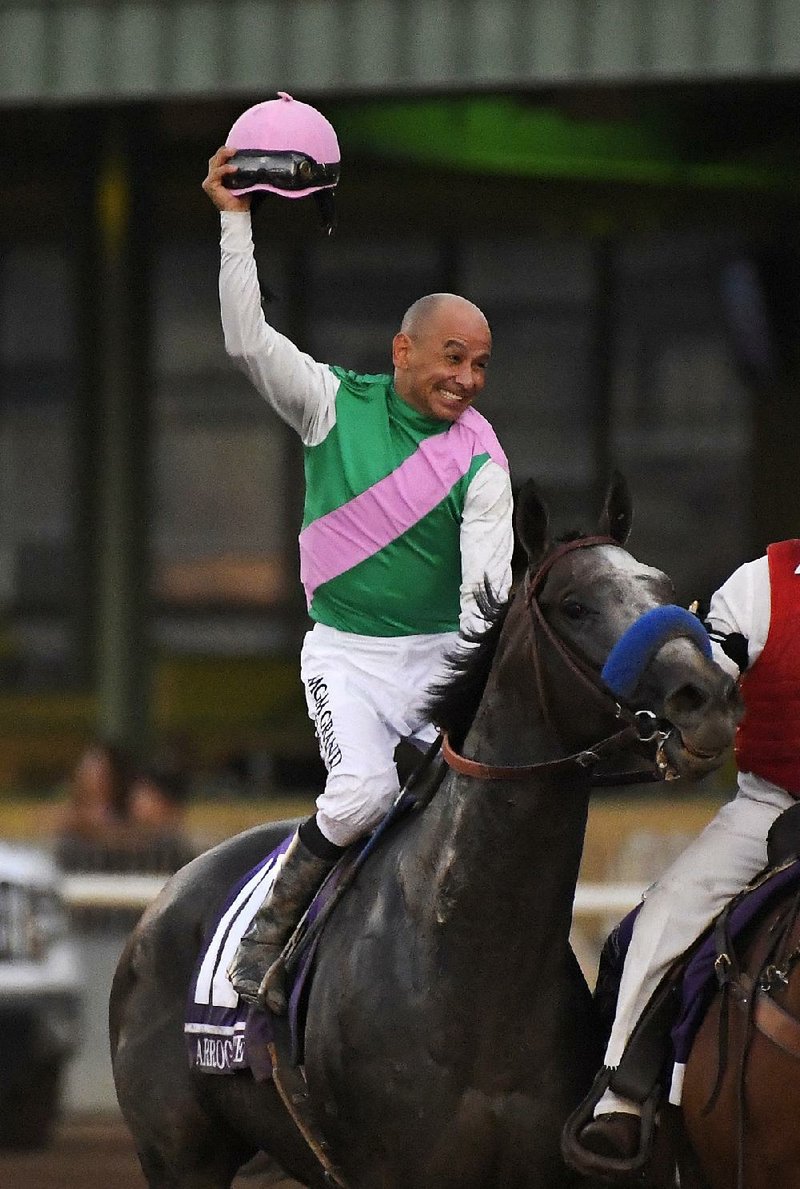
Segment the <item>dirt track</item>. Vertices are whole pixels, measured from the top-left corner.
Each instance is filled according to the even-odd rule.
[[[50,1147],[44,1152],[0,1152],[0,1185],[5,1189],[106,1189],[113,1185],[115,1189],[146,1189],[128,1132],[117,1116],[83,1116],[66,1120],[59,1129]],[[240,1176],[235,1183],[237,1189],[300,1189],[296,1182],[278,1179],[267,1171],[253,1169],[252,1175]]]

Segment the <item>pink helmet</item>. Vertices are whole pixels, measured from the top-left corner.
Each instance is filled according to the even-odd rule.
[[[314,107],[295,100],[286,92],[278,92],[278,98],[260,103],[246,110],[234,123],[225,144],[243,152],[230,160],[232,164],[240,165],[240,173],[230,175],[226,185],[236,195],[256,191],[270,191],[288,198],[300,198],[321,190],[335,187],[339,178],[340,151],[336,134],[330,122]]]

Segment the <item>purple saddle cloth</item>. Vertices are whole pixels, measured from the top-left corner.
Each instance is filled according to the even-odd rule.
[[[274,868],[291,841],[292,833],[275,850],[241,878],[230,890],[217,918],[208,931],[195,966],[188,993],[184,1029],[190,1067],[209,1074],[231,1074],[248,1069],[258,1081],[271,1077],[272,1068],[267,1045],[273,1038],[271,1012],[251,1007],[237,998],[223,974],[233,950],[225,943],[233,938],[239,911],[249,904],[251,909],[247,923],[271,886]],[[291,975],[288,1016],[295,1064],[302,1059],[306,1007],[317,946],[325,926],[324,920],[316,930],[311,927],[332,899],[341,882],[352,877],[390,829],[416,806],[416,795],[409,784],[370,836],[350,847],[322,885],[306,914],[306,929],[311,940],[301,942]]]
[[[675,1065],[684,1065],[688,1059],[694,1037],[718,987],[714,969],[717,952],[713,924],[702,936],[684,971],[679,1013],[671,1033]],[[785,889],[800,883],[800,859],[779,868],[751,891],[740,896],[729,914],[728,935],[733,942],[764,908]],[[598,982],[603,984],[602,997],[606,1005],[614,1003],[634,925],[641,905],[636,907],[616,926],[605,945]],[[600,1007],[604,1016],[610,1015],[609,1008],[604,1005]]]
[[[687,1061],[695,1034],[718,987],[714,966],[717,956],[713,927],[707,934],[689,963],[684,974],[680,1014],[671,1032],[676,1064],[683,1064]],[[763,909],[788,887],[796,885],[800,882],[800,859],[781,868],[740,899],[731,910],[728,925],[728,936],[734,942]]]
[[[247,903],[249,890],[264,887],[257,895],[259,904],[271,883],[271,876],[277,861],[287,849],[292,837],[290,833],[277,848],[243,876],[229,891],[217,918],[205,937],[191,979],[183,1028],[191,1067],[208,1074],[231,1074],[248,1069],[257,1080],[266,1080],[272,1073],[268,1044],[272,1039],[271,1012],[252,1007],[226,988],[222,968],[225,943],[235,926],[239,910]],[[294,1050],[299,1051],[306,988],[316,949],[318,935],[301,952],[290,983],[289,1014]],[[312,923],[333,894],[341,870],[338,866],[321,887],[308,911],[307,924]]]

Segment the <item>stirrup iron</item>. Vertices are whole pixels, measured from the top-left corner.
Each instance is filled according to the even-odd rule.
[[[595,1106],[608,1088],[615,1070],[605,1066],[597,1076],[588,1095],[567,1120],[562,1131],[561,1142],[562,1156],[567,1164],[584,1176],[597,1177],[605,1181],[623,1183],[630,1180],[646,1166],[652,1157],[654,1144],[656,1115],[661,1095],[660,1087],[656,1087],[641,1105],[639,1149],[631,1158],[619,1158],[602,1156],[585,1148],[580,1139],[581,1131],[594,1117]]]

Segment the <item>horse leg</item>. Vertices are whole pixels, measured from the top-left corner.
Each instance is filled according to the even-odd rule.
[[[237,1170],[255,1154],[256,1148],[235,1134],[222,1119],[204,1109],[194,1093],[185,1055],[181,1054],[186,1065],[186,1075],[174,1059],[170,1065],[176,1076],[165,1077],[166,1064],[160,1068],[157,1086],[147,1083],[146,1075],[140,1078],[141,1054],[135,1069],[118,1052],[115,1067],[119,1100],[124,1118],[133,1136],[140,1163],[149,1189],[229,1189]]]
[[[146,950],[135,933],[124,951],[115,975],[110,1002],[110,1027],[113,1074],[120,1108],[134,1139],[136,1149],[149,1189],[228,1189],[238,1169],[257,1152],[256,1145],[243,1140],[213,1111],[208,1111],[201,1103],[185,1050],[181,1016],[174,1006],[168,1006],[162,988],[156,980],[141,978],[139,968]]]
[[[153,1141],[137,1147],[137,1155],[149,1189],[229,1189],[238,1170],[247,1158],[226,1143],[218,1135],[204,1144],[195,1142],[177,1155],[165,1146]]]
[[[153,969],[153,943],[150,931],[141,928],[131,936],[118,965],[110,997],[110,1032],[113,1072],[120,1108],[134,1139],[139,1159],[150,1189],[228,1189],[238,1169],[259,1150],[269,1150],[292,1177],[314,1189],[325,1185],[323,1171],[287,1114],[272,1083],[257,1085],[248,1074],[220,1075],[198,1074],[190,1068],[183,1031],[184,987],[172,988],[169,994],[167,971],[158,976]],[[177,945],[160,947],[167,953],[175,953]]]

